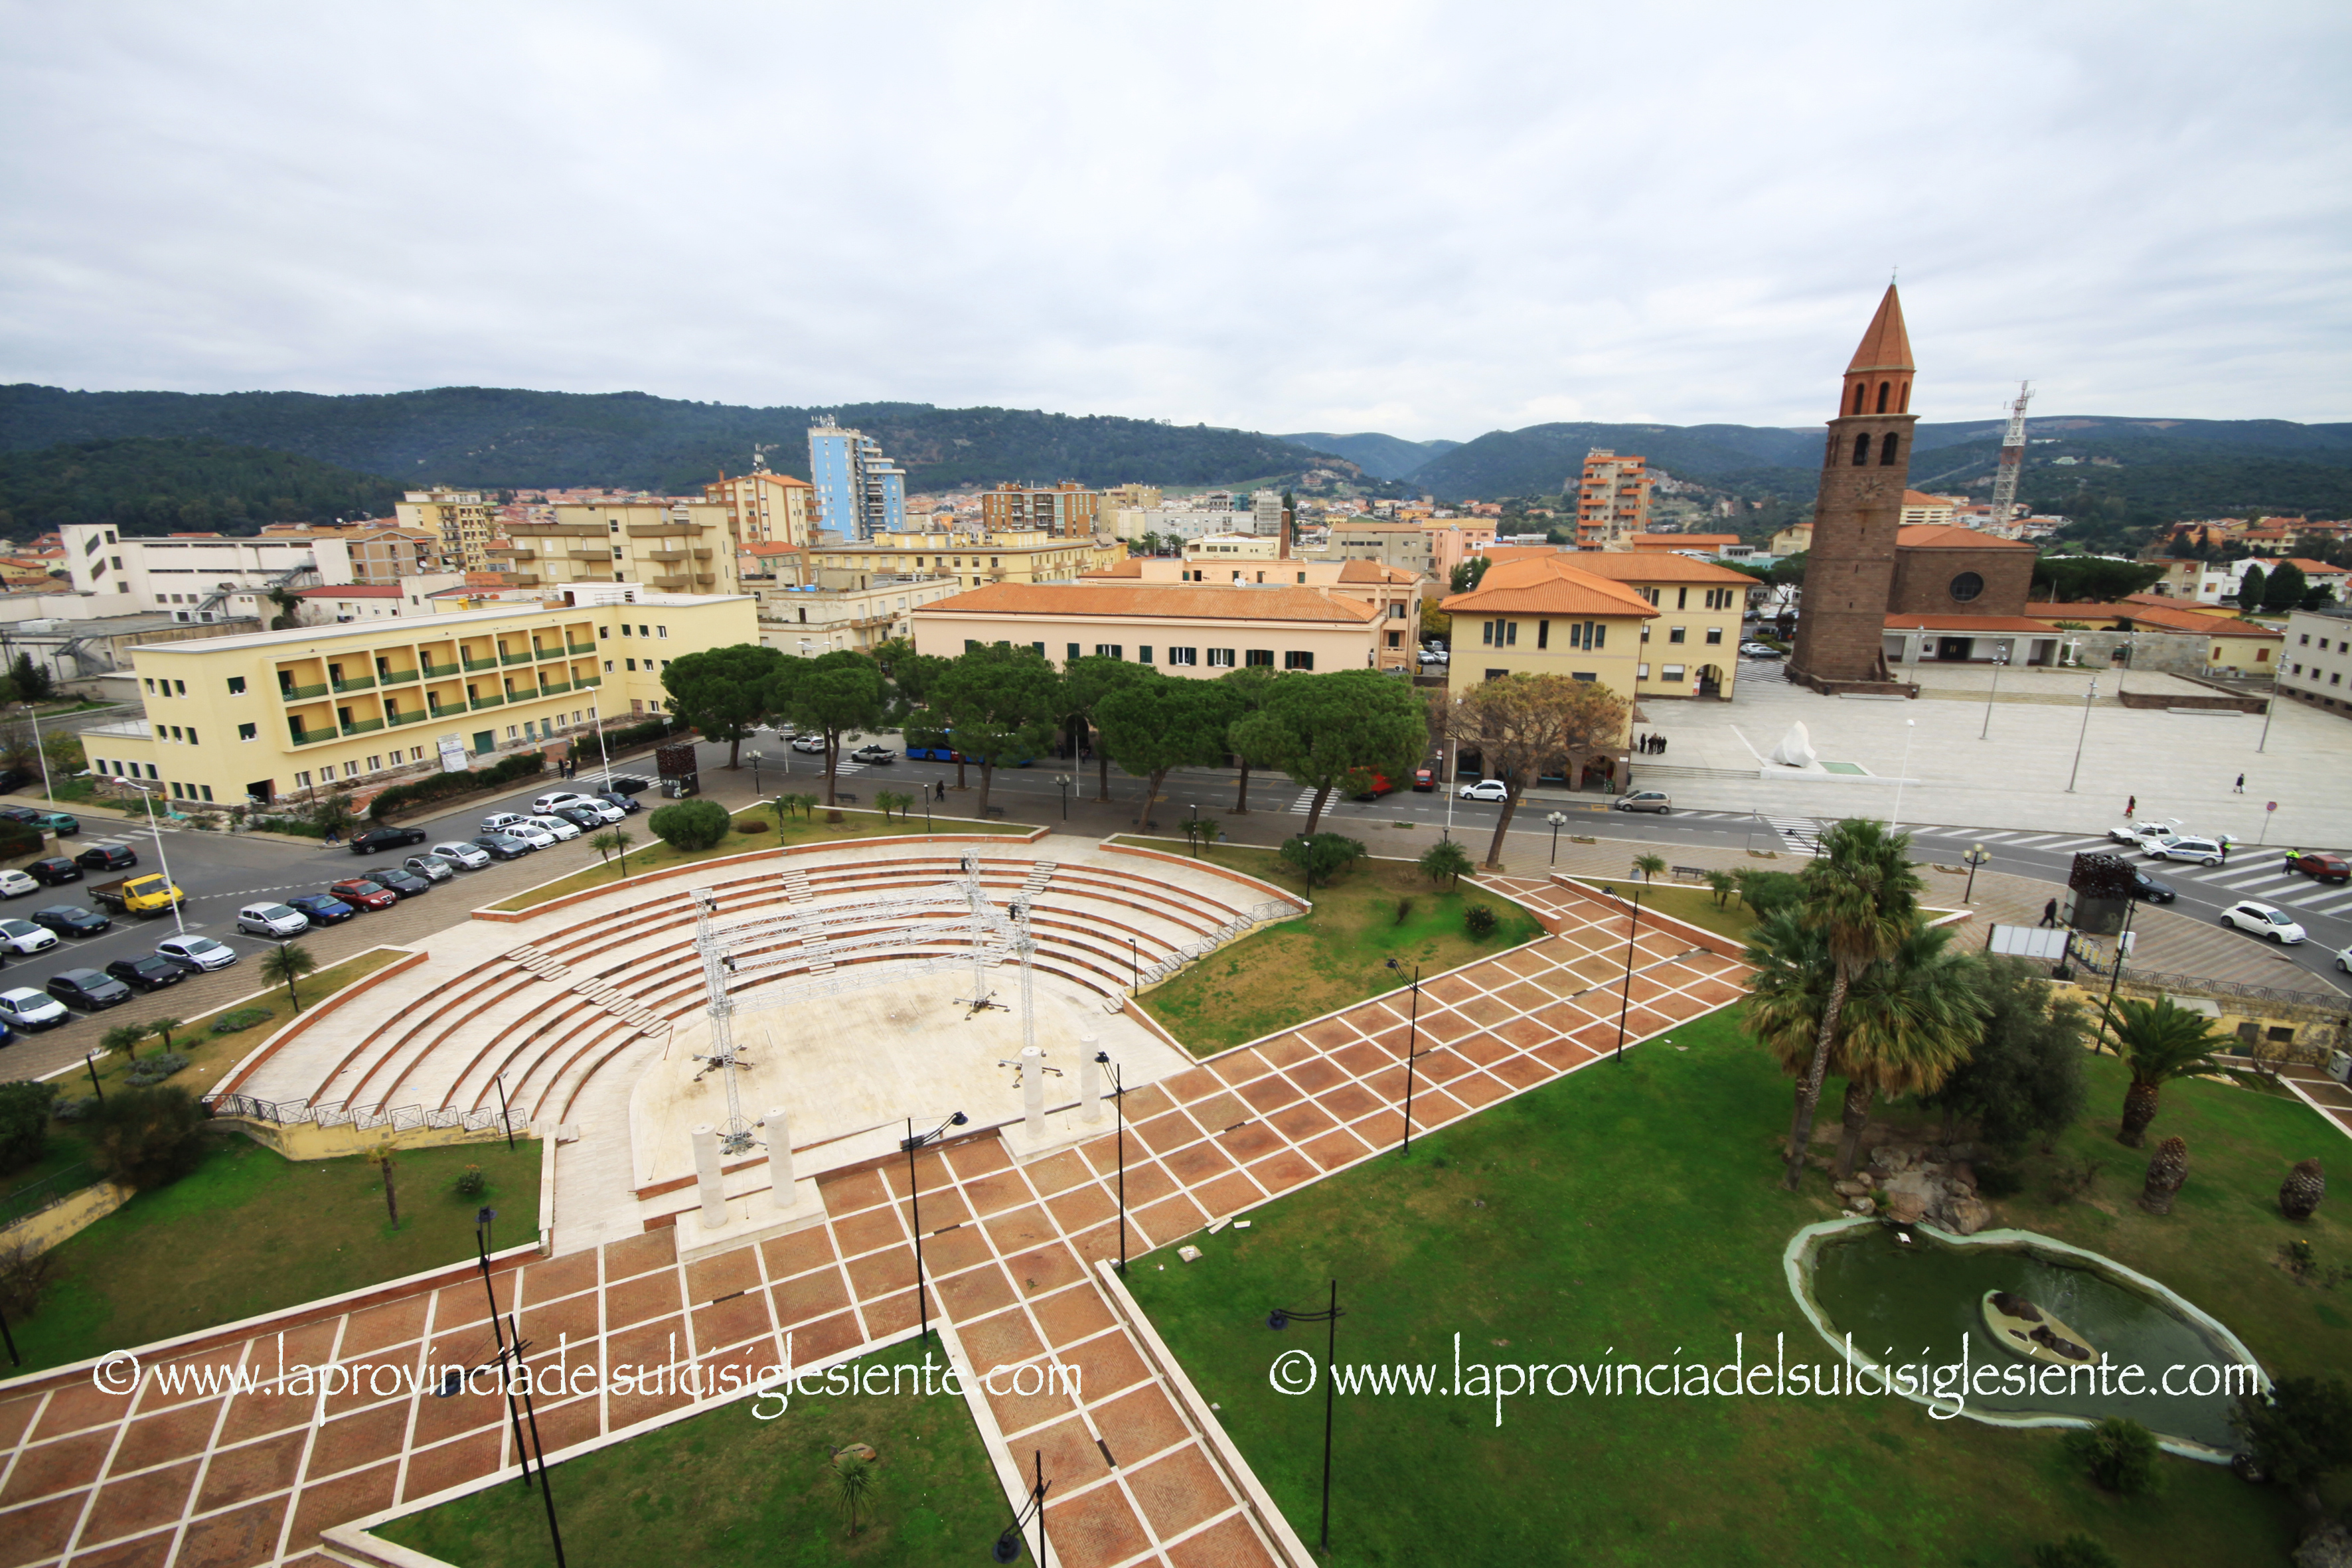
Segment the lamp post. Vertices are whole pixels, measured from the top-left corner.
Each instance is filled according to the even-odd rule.
[[[520,1480],[528,1490],[531,1480],[529,1453],[525,1447],[522,1424],[511,1377],[506,1375],[507,1342],[489,1268],[488,1230],[497,1215],[494,1208],[485,1206],[477,1211],[478,1261],[485,1289],[497,1350],[497,1360],[501,1373],[519,1461],[521,1467]]]
[[[1068,794],[1072,780],[1067,774],[1055,774],[1053,780],[1061,792],[1061,805],[1062,819],[1067,822]]]
[[[1320,1548],[1328,1551],[1329,1532],[1333,1402],[1332,1372],[1336,1356],[1336,1321],[1342,1313],[1337,1303],[1337,1289],[1335,1279],[1330,1283],[1330,1302],[1327,1310],[1304,1312],[1276,1308],[1267,1314],[1266,1324],[1270,1330],[1281,1332],[1291,1320],[1305,1322],[1321,1321],[1327,1323],[1327,1354],[1323,1375],[1327,1396]]]
[[[96,1061],[100,1053],[94,1050],[85,1053],[84,1060],[93,1089],[93,1096],[100,1103],[103,1103],[103,1092],[96,1069]]]
[[[928,1337],[928,1310],[924,1289],[923,1235],[919,1221],[919,1188],[916,1160],[917,1152],[921,1148],[942,1140],[950,1127],[965,1125],[969,1118],[959,1110],[931,1131],[919,1136],[913,1132],[911,1119],[908,1120],[908,1135],[901,1143],[908,1155],[912,1211],[911,1225],[915,1245],[916,1283],[919,1320],[919,1343]]]
[[[1906,719],[1906,743],[1897,781],[1897,791],[1893,816],[1889,824],[1890,836],[1898,831],[1903,791],[1907,780],[1908,758],[1912,742],[1916,730],[1916,720]]]
[[[2265,701],[2264,713],[2264,723],[2257,749],[2259,752],[2266,752],[2267,736],[2278,698],[2276,680],[2274,676],[2273,692]]]
[[[1415,963],[1410,982],[1412,999],[1410,1006],[1408,1047],[1406,1058],[1408,1076],[1403,1111],[1404,1121],[1401,1154],[1409,1154],[1412,1131],[1411,1117],[1414,1086],[1414,1065],[1417,1059],[1417,1030],[1418,984],[1420,963]],[[1402,973],[1403,969],[1398,960],[1392,957],[1387,960],[1387,968]]]
[[[604,780],[604,787],[606,792],[612,792],[613,783],[609,753],[601,720],[601,709],[598,703],[592,700],[591,712],[597,737]]]
[[[2004,652],[1996,655],[1991,662],[1991,686],[1989,693],[1985,719],[1980,732],[1980,741],[1989,738],[1989,725],[1994,701],[1997,696],[1999,672],[2008,660]]]
[[[2129,941],[2132,917],[2136,911],[2137,899],[2136,893],[2127,902],[2111,968],[2109,990],[2103,1001],[2101,1027],[2098,1038],[2103,1049],[2110,1025],[2112,1009]]]
[[[1553,810],[1545,819],[1551,828],[1551,839],[1550,864],[1556,866],[1557,858],[1557,840],[1559,830],[1568,821],[1563,813]]]
[[[46,755],[41,744],[37,712],[33,704],[27,700],[23,706],[32,727],[36,753],[41,766],[44,796],[55,803]]]
[[[498,1091],[501,1110],[501,1124],[506,1133],[507,1142],[510,1152],[514,1152],[514,1140],[508,1101],[504,1092],[501,1073],[494,1075],[494,1084]]]
[[[1641,906],[1641,889],[1637,886],[1633,894],[1633,910],[1630,925],[1624,982],[1621,996],[1621,1015],[1615,1053],[1617,1063],[1622,1066],[1630,997],[1630,986]]]
[[[2067,792],[2074,794],[2084,745],[2087,733],[2087,724],[2093,704],[2096,699],[2097,680],[2095,675],[2091,679],[2087,689],[2077,748]]]
[[[539,1473],[539,1489],[547,1516],[556,1568],[567,1568],[545,1458],[544,1444],[536,1423],[533,1381],[526,1371],[520,1381],[522,1387],[522,1404]],[[508,1328],[517,1371],[525,1371],[523,1358],[524,1343],[510,1309],[508,1314]]]
[[[1124,1152],[1123,1079],[1118,1066],[1111,1061],[1106,1051],[1098,1050],[1095,1058],[1097,1063],[1108,1068],[1112,1078],[1117,1134],[1117,1193],[1119,1247],[1118,1270],[1122,1276],[1126,1273],[1128,1262],[1124,1195]]]
[[[761,793],[760,778],[761,767],[763,758],[761,752],[755,750],[749,753],[754,771],[754,791],[755,802]]]
[[[992,1548],[992,1561],[999,1565],[1017,1563],[1025,1543],[1025,1530],[1028,1522],[1034,1516],[1038,1527],[1037,1560],[1041,1568],[1046,1568],[1046,1548],[1043,1512],[1045,1494],[1050,1484],[1044,1480],[1042,1468],[1042,1450],[1034,1450],[1034,1479],[1029,1493],[1029,1501],[1016,1516],[1012,1525],[1003,1531]]]
[[[125,779],[139,791],[145,805],[151,833],[155,841],[159,859],[168,891],[173,889],[164,842],[156,827],[153,808],[155,786],[142,781]],[[172,910],[177,932],[184,937],[186,931],[179,898],[172,899]]]
[[[1969,868],[1967,888],[1964,893],[1964,903],[1972,900],[1973,879],[1978,868],[1990,859],[1990,852],[1981,845],[1971,845],[1961,858]]]

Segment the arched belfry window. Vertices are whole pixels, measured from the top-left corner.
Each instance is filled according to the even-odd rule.
[[[1864,401],[1866,395],[1866,384],[1857,383],[1854,389],[1853,414],[1859,415],[1864,411]]]
[[[1852,462],[1852,466],[1864,466],[1868,463],[1871,442],[1870,434],[1864,433],[1855,437]]]
[[[1897,407],[1897,412],[1907,412],[1907,402],[1909,387],[1909,384],[1907,380],[1900,385]]]
[[[1876,412],[1884,414],[1887,411],[1892,388],[1890,383],[1883,382],[1879,385],[1876,405]]]
[[[1899,437],[1892,432],[1885,436],[1882,441],[1880,460],[1881,466],[1891,466],[1896,463],[1899,445]]]

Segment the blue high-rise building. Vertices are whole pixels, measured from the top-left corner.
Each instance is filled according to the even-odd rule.
[[[818,501],[818,525],[848,540],[866,540],[881,531],[903,531],[906,528],[905,474],[881,452],[880,446],[858,431],[826,423],[809,427],[811,475]]]

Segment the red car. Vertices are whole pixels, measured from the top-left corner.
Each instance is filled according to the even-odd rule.
[[[362,910],[372,910],[392,908],[399,901],[397,894],[372,881],[362,879],[352,879],[332,883],[329,890],[332,897]]]
[[[1359,801],[1377,800],[1394,791],[1395,786],[1383,775],[1377,773],[1368,774],[1370,787],[1350,797]]]
[[[1416,770],[1413,776],[1412,788],[1415,792],[1433,792],[1434,788],[1434,769],[1423,767]]]
[[[2289,854],[2284,868],[2290,871],[2299,872],[2321,881],[2341,883],[2352,880],[2352,863],[2341,856],[2330,853]]]

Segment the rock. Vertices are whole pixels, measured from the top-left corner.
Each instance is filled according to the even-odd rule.
[[[1849,1212],[1857,1215],[1866,1215],[1874,1211],[1875,1204],[1866,1196],[1858,1196],[1850,1199],[1846,1206]]]
[[[2352,1568],[2352,1528],[2338,1522],[2322,1527],[2305,1538],[2293,1552],[2291,1560],[2296,1568]]]
[[[1961,1236],[1973,1235],[1990,1222],[1991,1215],[1988,1206],[1975,1197],[1962,1197],[1946,1206],[1945,1212],[1945,1228]]]
[[[1887,1215],[1898,1224],[1915,1224],[1925,1218],[1927,1203],[1924,1196],[1915,1191],[1897,1191],[1890,1189],[1887,1195]]]
[[[1810,1153],[1805,1158],[1805,1163],[1811,1169],[1826,1172],[1832,1168],[1833,1162],[1828,1155]]]
[[[835,1449],[833,1457],[837,1466],[844,1459],[855,1458],[869,1463],[875,1462],[878,1458],[877,1450],[871,1446],[863,1442],[853,1443]]]
[[[1867,1194],[1870,1184],[1864,1181],[1847,1179],[1836,1182],[1832,1185],[1833,1192],[1842,1196],[1850,1198]]]
[[[1978,1185],[1977,1175],[1970,1162],[1960,1160],[1956,1160],[1948,1165],[1945,1173],[1948,1179],[1956,1185],[1964,1186],[1972,1191]]]

